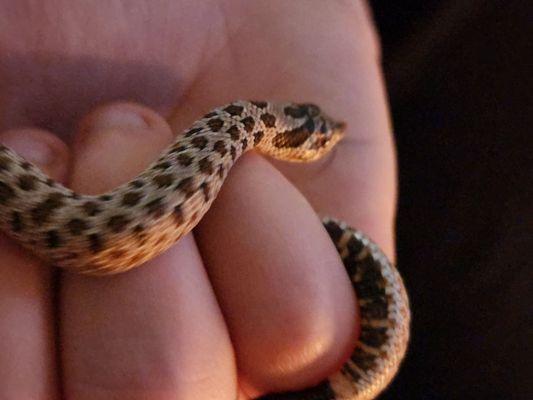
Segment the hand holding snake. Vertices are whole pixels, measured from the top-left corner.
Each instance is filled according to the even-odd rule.
[[[304,162],[318,159],[332,149],[344,134],[344,124],[333,120],[312,104],[276,103],[261,101],[237,101],[213,110],[197,121],[168,147],[155,162],[134,179],[107,193],[96,196],[79,194],[54,181],[37,168],[4,146],[0,147],[0,228],[24,246],[55,265],[83,273],[100,275],[119,273],[135,267],[164,251],[192,229],[209,209],[232,166],[245,151],[256,148],[266,154],[283,160]],[[404,354],[408,340],[409,310],[405,290],[399,274],[379,248],[363,234],[338,221],[326,218],[324,225],[335,244],[344,263],[358,297],[361,311],[362,333],[355,350],[340,372],[313,390],[287,395],[297,399],[323,398],[364,400],[375,397],[388,383],[396,371]],[[272,394],[269,398],[284,398]]]
[[[65,133],[74,119],[86,112],[95,103],[92,94],[98,94],[98,99],[129,98],[148,103],[165,113],[173,103],[169,97],[170,92],[179,96],[181,115],[176,132],[180,132],[214,105],[237,98],[264,98],[313,100],[330,112],[332,116],[349,122],[349,137],[342,142],[335,155],[319,166],[315,162],[305,166],[278,164],[282,170],[322,215],[336,215],[367,232],[379,241],[388,254],[392,254],[392,238],[390,231],[394,198],[393,160],[390,142],[386,139],[390,133],[380,95],[381,89],[371,46],[364,45],[370,37],[361,18],[363,14],[357,5],[326,7],[317,2],[314,7],[304,9],[295,2],[280,4],[272,9],[270,1],[265,7],[257,2],[249,7],[245,4],[228,11],[228,32],[218,31],[217,13],[202,13],[204,21],[199,26],[213,26],[213,30],[198,30],[198,18],[194,17],[194,10],[201,8],[201,2],[195,3],[193,8],[177,2],[172,26],[183,28],[175,39],[170,30],[160,29],[149,32],[144,29],[150,27],[135,22],[134,14],[124,22],[135,28],[123,36],[102,28],[121,17],[107,8],[101,15],[109,16],[108,22],[91,19],[91,23],[73,20],[67,27],[77,25],[101,47],[97,59],[92,62],[91,56],[78,61],[67,56],[46,63],[47,79],[54,86],[45,86],[46,96],[36,97],[30,82],[35,82],[35,76],[39,76],[40,59],[33,60],[34,74],[13,64],[14,73],[6,76],[5,83],[27,82],[29,86],[14,88],[8,93],[26,95],[16,103],[30,108],[20,109],[5,106],[11,104],[5,97],[3,103],[4,118],[14,118],[16,123],[7,126],[20,126],[20,118],[28,114],[25,124],[44,126],[57,133]],[[162,342],[161,328],[182,306],[173,307],[173,313],[159,311],[160,318],[151,317],[152,324],[142,329],[126,310],[121,299],[127,296],[130,304],[136,304],[136,298],[143,296],[141,288],[157,287],[157,293],[166,291],[177,269],[170,266],[165,274],[153,267],[121,275],[129,278],[119,280],[123,284],[114,287],[119,293],[105,291],[106,285],[94,285],[105,280],[64,279],[68,292],[61,295],[65,312],[61,317],[70,327],[62,340],[70,360],[64,373],[68,395],[72,396],[72,382],[82,375],[97,383],[112,377],[105,371],[94,367],[116,361],[119,355],[131,365],[125,376],[137,376],[135,367],[138,354],[125,342],[109,342],[104,348],[95,345],[101,336],[113,338],[119,326],[124,328],[121,338],[136,339],[145,338],[167,350],[166,354],[175,354],[176,341],[194,331],[194,323],[186,322],[187,330],[182,332],[177,325],[173,329],[175,339]],[[117,147],[111,144],[112,151],[102,149],[100,154],[108,154],[105,163],[95,150],[90,150],[97,155],[92,159],[102,171],[100,175],[118,176],[120,162],[112,162],[110,153],[127,154],[136,149],[120,151],[127,145]],[[260,207],[241,204],[242,209],[255,209],[255,214],[247,216],[269,232],[278,229],[285,237],[291,230],[271,219],[272,225],[262,217]],[[285,213],[284,217],[288,222],[288,215],[298,214],[292,199],[287,199],[288,186],[276,184],[280,200],[275,202],[277,210],[292,210],[290,214]],[[206,247],[212,245],[205,234],[216,230],[208,217],[194,236],[202,246],[202,258],[210,253]],[[244,341],[234,342],[240,365],[246,365],[246,355],[250,348]],[[72,80],[81,75],[64,74],[68,69],[70,60],[76,63],[71,71],[76,72],[77,64],[83,67],[83,82],[73,87]],[[54,40],[49,37],[45,50],[54,54],[68,54],[69,47],[62,41],[56,50],[53,46]],[[159,304],[147,304],[149,291],[144,291],[144,302],[137,307],[145,318],[151,307],[158,311]],[[81,353],[84,348],[92,349],[92,354],[101,363],[88,367]],[[95,190],[87,191],[88,183],[82,190],[79,184],[82,180],[93,181],[92,174],[79,172],[76,187],[84,193],[99,193]],[[91,328],[82,318],[72,318],[71,315],[83,315],[99,321],[97,333],[90,334]],[[268,350],[254,356],[256,360],[261,360],[256,370],[277,364],[269,363]],[[301,252],[309,243],[302,245],[297,238],[290,241],[298,245],[300,254],[291,246],[292,252],[279,252],[298,255],[296,262],[305,258]],[[242,169],[251,166],[249,160],[260,160],[253,153],[236,163]],[[273,389],[263,377],[248,375],[252,383],[263,383],[262,387]],[[54,36],[68,39],[69,33],[62,24],[54,24],[54,30],[64,32]],[[280,311],[286,310],[295,294],[287,287],[287,295]],[[271,278],[280,277],[293,285],[301,281],[297,279],[291,281],[282,269]],[[155,70],[135,68],[137,61],[145,59]],[[303,387],[291,378],[286,378],[285,389]],[[296,352],[294,367],[303,370],[308,369]],[[117,378],[108,381],[118,394],[123,386]],[[328,302],[316,304],[306,315],[320,316],[320,305]],[[110,70],[97,69],[100,54],[105,60]],[[166,284],[156,284],[146,278],[158,274]],[[190,364],[184,363],[172,376],[182,376]],[[329,278],[315,268],[317,274],[314,280],[324,280],[326,284]],[[101,324],[111,310],[116,310],[114,320]],[[232,169],[229,181],[241,182],[236,170]],[[48,104],[46,99],[65,99],[65,104]],[[102,189],[107,190],[131,178],[128,176]],[[239,175],[254,175],[258,165],[254,165],[249,172],[243,171]],[[267,375],[283,376],[282,372],[266,369]],[[175,304],[189,304],[194,293]],[[218,377],[224,376],[223,371],[231,371],[230,365],[225,369],[217,369]],[[298,275],[305,279],[305,269],[297,266]],[[272,269],[279,257],[268,257]],[[286,328],[278,325],[279,331],[294,330],[292,324]],[[268,344],[268,335],[262,330],[263,344]],[[113,49],[125,47],[126,51],[116,55]],[[57,10],[53,19],[57,21],[64,12]],[[202,37],[217,37],[203,45]],[[89,334],[74,335],[76,327]],[[265,319],[272,306],[265,303]],[[85,171],[94,168],[87,162],[83,162]],[[172,74],[158,67],[167,64]],[[225,46],[219,39],[225,38],[225,32],[229,35]],[[201,51],[202,56],[200,65],[195,50]],[[158,357],[159,353],[147,352],[145,356]],[[157,54],[168,54],[166,63]],[[145,281],[142,285],[135,285],[136,278]],[[243,185],[237,182],[237,190],[242,193]],[[155,26],[164,27],[164,21],[157,21]],[[228,290],[239,286],[228,282]],[[208,360],[217,362],[216,352]],[[226,209],[230,208],[228,202],[219,203]],[[15,34],[21,22],[13,24]],[[39,366],[35,362],[25,362],[25,365]],[[221,229],[227,224],[218,218]],[[217,231],[221,237],[228,229]],[[202,75],[189,74],[197,69]],[[154,60],[151,48],[157,51]],[[328,371],[324,370],[320,373],[323,378]],[[232,329],[239,329],[238,324],[233,324]],[[313,278],[307,275],[308,285]],[[40,105],[38,111],[31,104]],[[239,375],[239,381],[244,382],[244,377]],[[38,30],[46,35],[47,29]],[[73,280],[81,283],[72,286]],[[188,18],[184,9],[190,10]],[[75,157],[83,152],[75,151]],[[146,163],[153,158],[144,158]],[[270,322],[276,326],[275,318]],[[84,96],[74,98],[78,93]],[[232,309],[226,307],[225,313]],[[343,275],[340,265],[339,274]],[[285,376],[296,376],[290,373]],[[231,187],[230,182],[225,187]]]

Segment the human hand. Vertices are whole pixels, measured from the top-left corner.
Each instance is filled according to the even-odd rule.
[[[30,33],[16,43],[9,43],[17,19],[2,24],[0,43],[9,50],[4,74],[17,90],[2,90],[4,128],[23,124],[42,125],[57,133],[67,132],[69,123],[100,101],[129,98],[152,106],[163,115],[179,104],[170,121],[174,129],[181,130],[212,107],[239,98],[316,102],[334,117],[348,122],[348,136],[332,155],[319,163],[304,165],[271,164],[255,154],[246,154],[234,167],[218,199],[197,229],[165,254],[128,274],[100,279],[63,274],[55,318],[49,300],[50,273],[5,240],[2,244],[5,263],[0,313],[14,321],[0,335],[18,339],[1,341],[10,349],[0,368],[10,367],[2,389],[33,398],[51,398],[59,384],[50,371],[56,368],[52,321],[57,317],[60,335],[61,379],[66,398],[235,398],[237,374],[243,399],[273,390],[296,389],[316,382],[335,370],[351,350],[357,330],[354,296],[338,257],[314,212],[340,217],[371,235],[391,257],[395,191],[393,150],[378,64],[378,50],[361,3],[285,2],[175,2],[150,7],[140,0],[128,11],[117,6],[79,13],[80,6],[60,3],[46,7],[56,23],[52,27],[43,22],[44,13],[30,10],[46,39],[35,55]],[[171,139],[170,127],[154,111],[127,103],[97,109],[84,118],[71,146],[70,185],[80,192],[102,192],[132,177],[146,166]],[[50,144],[57,156],[48,172],[66,178],[67,147],[45,132],[6,132],[1,137],[24,155],[21,138],[31,153],[30,138]],[[33,74],[46,78],[41,88],[24,78]],[[24,107],[28,120],[16,120]],[[149,25],[141,23],[148,14],[152,19]],[[73,92],[86,94],[72,101]],[[66,126],[53,121],[58,114]],[[32,304],[33,314],[27,312],[27,303]],[[234,353],[240,370],[235,371]],[[84,69],[87,79],[79,80]],[[50,99],[58,99],[50,109]]]

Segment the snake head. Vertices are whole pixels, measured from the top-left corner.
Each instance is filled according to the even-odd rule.
[[[293,103],[283,104],[281,112],[284,116],[286,129],[282,130],[276,134],[272,141],[272,145],[279,150],[275,157],[293,161],[311,161],[319,158],[325,154],[344,136],[345,128],[345,124],[334,120],[320,110],[318,106],[308,103],[299,104]]]

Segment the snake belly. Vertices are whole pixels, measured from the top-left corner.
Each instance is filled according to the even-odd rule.
[[[303,162],[313,161],[328,153],[343,136],[345,126],[324,113],[315,105],[307,103],[252,101],[237,101],[215,109],[199,119],[162,152],[159,158],[134,179],[104,194],[88,195],[77,193],[51,179],[38,168],[4,146],[0,146],[0,229],[36,255],[56,266],[84,274],[101,275],[120,273],[135,267],[159,254],[193,229],[214,201],[231,167],[245,151],[255,149],[265,155],[286,161]],[[409,334],[409,306],[401,277],[378,247],[363,234],[338,221],[328,219],[323,222],[341,256],[359,300],[362,330],[354,352],[339,372],[314,388],[298,392],[268,395],[260,399],[326,400],[361,400],[373,398],[387,385],[394,375],[405,353]]]

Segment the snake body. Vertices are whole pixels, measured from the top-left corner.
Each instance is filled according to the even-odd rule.
[[[134,179],[105,194],[95,196],[79,194],[52,180],[36,167],[5,146],[0,146],[0,229],[39,256],[55,265],[77,272],[95,275],[113,274],[128,270],[148,260],[166,249],[194,227],[210,207],[229,171],[241,154],[253,148],[271,157],[291,161],[312,161],[327,153],[343,136],[345,125],[334,121],[313,104],[279,103],[259,101],[237,101],[213,110],[197,121],[171,144],[155,162]],[[262,399],[327,400],[361,400],[374,398],[392,379],[404,355],[408,339],[409,311],[407,296],[400,276],[381,251],[368,237],[339,221],[328,219],[323,222],[340,254],[358,297],[361,319],[361,334],[354,352],[339,372],[314,388],[298,392],[263,396]]]

